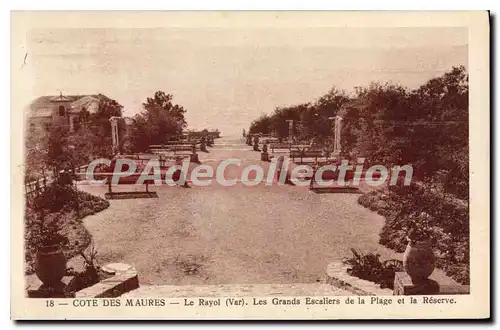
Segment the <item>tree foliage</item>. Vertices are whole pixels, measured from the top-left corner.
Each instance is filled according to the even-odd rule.
[[[26,139],[26,171],[28,181],[40,177],[44,177],[50,173],[57,174],[62,170],[73,169],[78,166],[84,165],[95,158],[111,158],[113,154],[110,117],[121,117],[123,106],[116,101],[99,94],[100,103],[96,113],[90,113],[84,109],[78,113],[72,133],[68,124],[53,123],[47,131],[37,130],[29,130]],[[124,123],[119,130],[124,131]]]
[[[131,152],[139,152],[147,150],[151,144],[161,144],[166,142],[181,135],[182,131],[187,125],[185,117],[186,110],[180,105],[172,103],[173,95],[158,90],[153,97],[148,97],[143,104],[143,111],[133,118],[133,124],[129,127],[127,147]]]
[[[313,103],[277,108],[272,115],[264,115],[252,122],[249,133],[273,133],[279,137],[288,137],[288,124],[285,120],[294,119],[294,139],[315,143],[327,147],[333,143],[333,135],[331,117],[338,115],[343,116],[341,138],[341,157],[354,158],[364,156],[369,164],[382,164],[387,167],[399,164],[412,164],[415,178],[422,181],[440,181],[446,191],[463,198],[468,198],[468,77],[465,67],[461,66],[452,69],[440,76],[432,79],[416,89],[411,90],[398,85],[373,83],[365,87],[357,87],[351,96],[334,88]]]
[[[276,109],[272,115],[263,115],[251,124],[251,133],[273,133],[278,136],[288,136],[286,119],[299,120],[303,130],[294,131],[294,138],[326,145],[333,144],[330,117],[339,114],[342,118],[341,158],[353,159],[364,156],[368,166],[378,164],[387,167],[410,164],[413,168],[413,182],[409,187],[391,186],[386,190],[378,190],[361,196],[358,202],[386,217],[386,222],[380,234],[380,243],[399,252],[404,251],[407,243],[406,237],[412,228],[422,228],[429,232],[435,243],[434,250],[438,258],[437,266],[461,283],[469,284],[469,192],[468,105],[468,74],[463,66],[453,68],[442,75],[428,81],[418,88],[410,89],[392,84],[373,83],[365,87],[358,87],[350,97],[334,89],[311,105],[299,105]],[[372,264],[366,269],[373,270]]]
[[[291,106],[281,107],[277,107],[271,115],[264,115],[252,122],[249,131],[251,133],[265,133],[263,134],[273,133],[280,138],[288,138],[289,132],[289,127],[288,120],[293,120],[293,137],[297,140],[305,140],[312,139],[316,141],[324,141],[332,136],[332,123],[329,118],[334,117],[349,99],[345,92],[332,88],[328,93],[321,97],[315,103],[305,103]]]

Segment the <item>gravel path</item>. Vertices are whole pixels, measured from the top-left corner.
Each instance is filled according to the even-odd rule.
[[[271,283],[276,284],[299,283],[314,283],[323,278],[327,264],[350,254],[351,246],[365,252],[378,252],[384,258],[394,258],[396,254],[378,244],[378,235],[384,221],[382,217],[357,204],[358,194],[315,194],[307,189],[291,186],[266,186],[262,184],[252,187],[245,186],[240,183],[233,187],[223,187],[215,184],[205,187],[182,188],[161,186],[152,188],[157,191],[159,198],[147,199],[112,200],[109,209],[85,219],[85,224],[92,235],[99,251],[99,261],[103,264],[110,262],[122,262],[134,265],[138,271],[141,284],[192,285]],[[245,164],[260,163],[260,155],[240,140],[219,139],[209,153],[200,154],[203,164],[213,165],[227,158],[241,158]],[[97,194],[104,194],[106,187],[81,186],[81,189]],[[238,174],[238,168],[228,168],[229,176]]]

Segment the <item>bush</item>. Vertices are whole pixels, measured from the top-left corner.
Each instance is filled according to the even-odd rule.
[[[48,240],[52,241],[58,238],[63,244],[63,250],[65,255],[68,259],[74,256],[89,245],[91,240],[90,235],[83,224],[82,219],[87,216],[101,211],[109,207],[109,202],[99,197],[84,192],[78,191],[70,185],[60,185],[54,184],[49,186],[42,194],[28,201],[25,211],[25,260],[27,264],[26,273],[32,273],[36,253],[39,246],[46,244]]]
[[[346,271],[351,275],[366,280],[379,284],[380,284],[381,288],[388,288],[393,289],[395,273],[402,270],[402,265],[401,261],[392,259],[381,262],[379,254],[368,253],[364,255],[352,248],[353,257],[343,259],[342,262],[351,267]]]
[[[458,282],[464,284],[469,284],[469,216],[468,203],[433,187],[431,184],[418,184],[403,187],[391,186],[388,192],[374,191],[359,197],[358,203],[384,216],[386,220],[380,234],[380,244],[399,252],[403,252],[407,244],[407,235],[414,228],[419,227],[428,232],[433,239],[433,248],[437,258],[437,266]]]

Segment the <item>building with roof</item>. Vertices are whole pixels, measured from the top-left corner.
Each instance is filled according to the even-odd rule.
[[[44,131],[48,131],[52,125],[67,125],[72,133],[79,125],[79,114],[85,110],[92,114],[98,111],[100,102],[109,98],[101,94],[93,95],[63,95],[62,93],[58,96],[42,96],[37,98],[29,105],[27,113],[27,125],[30,130]]]

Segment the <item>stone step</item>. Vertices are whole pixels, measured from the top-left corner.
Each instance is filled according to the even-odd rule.
[[[149,297],[223,297],[250,296],[258,297],[262,296],[350,296],[354,294],[348,290],[341,289],[329,284],[319,283],[295,283],[291,284],[246,284],[208,285],[185,285],[181,286],[169,285],[142,285],[137,289],[131,291],[121,296],[124,298]]]

